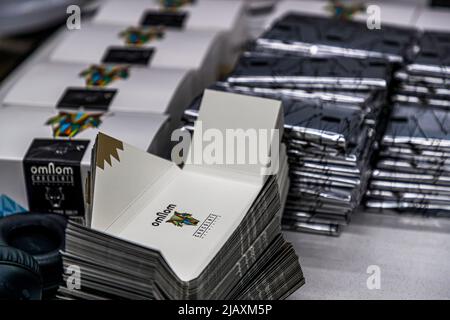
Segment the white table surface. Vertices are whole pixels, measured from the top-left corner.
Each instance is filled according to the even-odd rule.
[[[354,215],[349,226],[345,227],[340,237],[332,237],[284,231],[286,239],[293,244],[296,249],[307,283],[288,299],[450,299],[450,219],[440,218],[431,218],[359,212]],[[380,289],[369,290],[366,283],[370,274],[366,273],[369,265],[377,265],[380,269]]]

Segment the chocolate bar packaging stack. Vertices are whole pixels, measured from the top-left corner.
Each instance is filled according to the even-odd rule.
[[[194,77],[191,81],[196,94],[200,93],[206,86],[215,80],[223,66],[234,61],[238,49],[246,39],[246,33],[242,1],[200,1],[134,0],[128,1],[114,0],[102,2],[94,18],[84,23],[82,29],[69,32],[62,30],[55,38],[52,52],[50,54],[50,61],[86,63],[91,64],[124,64],[142,68],[151,67],[194,71]],[[228,15],[222,15],[223,10]]]
[[[366,23],[341,19],[324,17],[318,15],[290,12],[275,21],[271,28],[260,36],[256,41],[256,46],[259,51],[263,50],[279,52],[287,52],[293,54],[305,54],[354,57],[361,59],[370,57],[387,59],[392,62],[403,62],[406,58],[410,58],[414,53],[412,45],[417,37],[416,31],[409,28],[383,24],[381,29],[369,29]]]
[[[232,85],[228,83],[216,83],[211,89],[222,91],[274,98],[283,101],[285,122],[283,142],[287,145],[289,167],[290,189],[284,213],[283,222],[286,227],[336,235],[338,231],[338,224],[347,224],[351,212],[358,203],[363,192],[361,185],[365,184],[369,174],[364,169],[367,164],[370,149],[364,146],[372,143],[375,137],[371,116],[379,112],[380,96],[384,96],[383,91],[379,91],[375,94],[361,93],[357,96],[334,92],[312,92],[296,89],[287,89],[255,88]],[[194,101],[185,112],[185,129],[192,129],[199,112],[201,97]],[[322,195],[322,202],[318,201]]]
[[[193,71],[192,88],[198,93],[207,85],[213,82],[217,76],[222,63],[219,51],[220,32],[216,30],[186,30],[169,28],[162,26],[154,26],[150,27],[130,25],[105,25],[90,22],[83,25],[82,32],[68,32],[64,29],[54,41],[56,46],[49,57],[52,62],[80,63],[89,64],[122,64],[140,68],[177,69]],[[84,50],[77,50],[80,46]]]
[[[282,299],[305,283],[295,250],[282,238],[280,219],[281,201],[276,175],[282,167],[278,165],[278,151],[280,147],[280,134],[269,134],[262,143],[267,146],[260,154],[265,161],[254,165],[244,164],[226,165],[222,163],[207,164],[195,161],[187,163],[181,169],[172,162],[144,152],[110,136],[99,134],[94,148],[90,186],[88,228],[73,223],[68,225],[66,247],[63,257],[65,268],[75,265],[81,267],[81,290],[70,290],[63,286],[59,292],[60,298],[104,299],[113,298],[158,299]],[[279,130],[283,122],[280,101],[207,90],[204,95],[194,135],[188,153],[195,158],[201,154],[197,146],[202,143],[200,131],[211,129],[224,133],[229,130]],[[255,112],[260,113],[258,119],[253,117]],[[229,112],[222,112],[227,105]]]
[[[450,82],[450,62],[448,53],[450,48],[450,34],[436,31],[425,31],[420,39],[419,44],[419,52],[414,59],[395,75],[399,83],[393,96],[394,104],[393,112],[389,120],[386,132],[382,140],[380,154],[367,195],[366,206],[372,209],[390,209],[401,212],[414,212],[428,215],[449,216],[450,212],[450,94],[449,86]]]
[[[279,19],[256,41],[255,45],[242,55],[236,67],[223,83],[215,83],[213,89],[267,97],[274,97],[283,101],[285,120],[284,142],[287,147],[289,167],[290,188],[283,217],[284,228],[331,235],[339,235],[340,226],[348,223],[352,213],[361,202],[370,176],[369,163],[379,134],[380,118],[386,111],[385,106],[394,67],[412,54],[416,32],[392,26],[392,32],[367,30],[366,24],[290,12]],[[197,99],[185,112],[186,127],[191,127],[197,113],[199,103]]]
[[[450,77],[450,58],[448,54],[450,46],[450,33],[434,31],[425,31],[418,42],[419,51],[412,61],[405,66],[402,70],[396,72],[395,77],[398,83],[393,99],[396,102],[402,102],[425,105],[434,108],[450,109],[450,91],[449,87]]]
[[[413,57],[417,33],[411,29],[383,24],[382,30],[369,30],[365,22],[349,21],[308,14],[290,12],[275,21],[271,28],[262,34],[249,54],[241,59],[241,63],[227,80],[232,85],[279,90],[283,96],[289,91],[302,90],[315,97],[315,111],[308,109],[305,100],[296,103],[299,107],[291,109],[289,102],[285,102],[286,122],[286,132],[285,136],[289,157],[291,185],[282,224],[287,228],[336,235],[340,232],[340,226],[349,222],[352,213],[361,202],[370,176],[370,160],[383,125],[379,120],[388,112],[386,104],[393,71],[402,63]],[[303,109],[304,114],[293,111]]]
[[[172,30],[195,31],[201,30],[214,31],[218,34],[215,44],[218,50],[213,50],[219,54],[221,62],[226,65],[233,63],[237,56],[240,48],[245,42],[248,36],[247,31],[247,22],[245,12],[245,6],[243,1],[216,0],[212,1],[192,0],[181,1],[155,0],[134,0],[125,2],[120,0],[111,0],[104,3],[93,20],[94,24],[139,27],[151,27],[163,25],[166,28]]]

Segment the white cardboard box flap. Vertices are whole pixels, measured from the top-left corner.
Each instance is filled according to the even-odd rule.
[[[205,149],[205,135],[209,129],[211,133],[219,133],[223,138],[222,144],[237,151],[232,160],[228,162],[224,158],[222,162],[209,165],[209,169],[218,169],[221,173],[229,174],[233,172],[259,177],[266,166],[262,164],[272,157],[276,158],[278,152],[271,154],[271,147],[274,146],[278,148],[283,131],[283,115],[280,101],[276,100],[210,90],[205,90],[195,127],[190,152],[188,156],[190,163],[186,164],[186,169],[192,169],[198,166],[198,159],[202,159]],[[257,159],[250,160],[255,153],[259,155]],[[242,157],[243,163],[239,163],[238,158]],[[251,149],[251,144],[256,149]]]

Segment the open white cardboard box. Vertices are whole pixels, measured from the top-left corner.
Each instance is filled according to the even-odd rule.
[[[57,152],[61,153],[65,148],[65,143],[82,140],[87,141],[87,145],[82,146],[71,163],[81,171],[78,181],[73,181],[77,186],[81,186],[84,190],[85,181],[91,160],[91,150],[99,130],[124,140],[143,150],[147,150],[159,154],[163,154],[166,148],[169,137],[167,116],[151,114],[109,113],[104,114],[100,117],[101,123],[97,128],[87,128],[72,138],[53,138],[52,126],[46,124],[47,120],[59,114],[57,110],[46,108],[34,108],[14,106],[0,108],[0,194],[4,194],[11,198],[25,208],[29,208],[27,198],[24,170],[24,159],[34,139],[45,139],[55,143],[62,142]],[[64,201],[59,208],[55,208],[55,212],[64,213],[59,211],[64,207]],[[65,185],[61,183],[53,185],[49,183],[50,187],[57,187]],[[68,152],[73,146],[67,144]],[[43,151],[53,151],[44,147]],[[64,195],[68,200],[70,195]],[[48,162],[44,166],[48,166]]]
[[[92,171],[93,182],[90,211],[91,216],[89,220],[92,228],[134,243],[160,251],[172,269],[182,281],[188,281],[197,278],[241,222],[262,188],[267,176],[262,174],[264,167],[260,164],[242,164],[228,165],[199,163],[195,164],[187,164],[181,169],[171,162],[144,152],[122,141],[100,134],[98,138],[95,153],[95,166]],[[281,102],[274,100],[206,90],[194,132],[200,132],[199,124],[201,120],[203,130],[212,129],[222,132],[225,138],[227,129],[260,130],[269,131],[283,127]],[[189,226],[181,228],[165,221],[157,213],[169,209],[192,214],[195,219],[199,220],[199,227],[211,215],[219,217],[212,228],[201,237]],[[273,148],[280,146],[279,141],[281,135],[269,135],[266,141],[267,147],[262,155],[266,160],[273,155]],[[203,152],[197,146],[202,144],[202,137],[194,135],[189,153]],[[179,242],[189,247],[196,247],[196,250],[179,250]],[[267,170],[267,174],[278,173]],[[177,241],[168,241],[176,237]]]
[[[85,109],[93,110],[109,111],[153,113],[158,114],[168,114],[176,121],[181,115],[187,103],[195,97],[191,84],[192,73],[180,69],[142,68],[129,68],[128,78],[124,79],[120,78],[101,88],[87,88],[85,79],[79,73],[88,68],[90,64],[54,63],[43,63],[32,66],[22,74],[19,80],[14,83],[6,94],[3,101],[4,106],[20,106],[56,108],[65,109],[79,107],[79,101],[86,103],[93,100],[93,105],[84,105]],[[68,107],[67,103],[61,103],[67,95],[68,88],[73,88],[77,90],[88,91],[85,99],[75,95],[73,107]],[[113,96],[109,95],[103,101],[103,96],[98,100],[90,99],[91,95],[98,92],[107,94],[109,89],[114,91]]]
[[[80,30],[62,30],[55,49],[50,56],[50,61],[75,63],[96,64],[101,63],[109,58],[111,63],[128,63],[133,67],[147,67],[185,69],[196,73],[196,92],[199,92],[217,79],[220,66],[220,32],[216,30],[183,30],[163,28],[142,28],[143,33],[157,29],[162,29],[162,38],[151,38],[148,42],[136,45],[126,43],[123,33],[127,31],[128,27],[116,25],[108,25],[85,23]],[[119,51],[112,59],[110,54]]]

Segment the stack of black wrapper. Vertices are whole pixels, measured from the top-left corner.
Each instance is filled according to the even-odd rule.
[[[399,81],[396,91],[393,96],[394,106],[385,135],[382,140],[380,154],[367,197],[366,205],[373,209],[392,209],[400,212],[419,213],[427,215],[450,216],[450,33],[425,32],[419,40],[419,53],[405,68],[396,73],[395,77]]]
[[[255,95],[282,100],[285,112],[285,123],[284,142],[287,146],[291,184],[283,218],[283,226],[288,229],[332,235],[339,235],[340,226],[348,223],[352,213],[360,204],[370,176],[369,163],[377,133],[380,117],[383,112],[391,79],[393,63],[402,63],[405,55],[411,53],[415,32],[396,28],[388,31],[368,30],[366,24],[290,13],[275,22],[240,59],[233,72],[221,83],[213,84],[212,89]],[[196,117],[199,103],[195,100],[185,113],[186,128],[190,128]]]
[[[289,13],[274,23],[271,29],[264,33],[256,42],[259,51],[278,52],[282,51],[294,54],[310,54],[328,56],[344,56],[362,59],[371,58],[381,58],[394,63],[401,63],[414,55],[411,45],[416,39],[416,30],[382,24],[381,29],[369,29],[365,23],[298,13]]]

